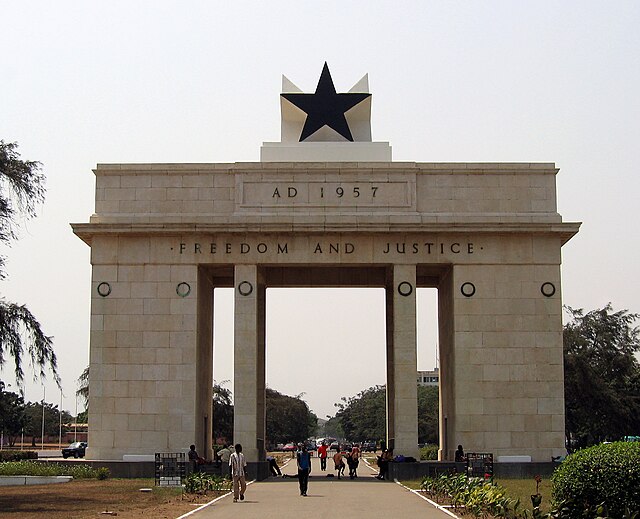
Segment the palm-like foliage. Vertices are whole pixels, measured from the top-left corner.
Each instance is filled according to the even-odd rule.
[[[17,237],[16,230],[19,217],[28,218],[35,216],[36,206],[44,200],[44,176],[40,170],[40,163],[20,159],[16,143],[6,143],[0,139],[0,242],[7,244]],[[49,368],[58,384],[60,383],[57,371],[56,357],[53,348],[52,338],[44,334],[39,323],[26,306],[13,303],[0,299],[0,366],[4,365],[9,357],[13,358],[15,366],[15,377],[18,385],[22,385],[24,379],[23,358],[26,352],[36,375],[45,376],[45,369]],[[6,278],[4,257],[0,257],[0,279]]]

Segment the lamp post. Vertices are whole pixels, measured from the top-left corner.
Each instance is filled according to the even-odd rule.
[[[43,384],[43,390],[42,411],[42,417],[41,438],[41,450],[44,450],[44,441],[45,419],[45,404],[46,392],[46,388]]]
[[[75,410],[74,429],[74,442],[77,442],[77,414],[78,416],[77,409],[77,393],[76,391],[75,398]]]
[[[62,416],[63,396],[63,392],[61,388],[60,393],[60,398],[59,419],[59,439],[58,448],[61,449],[61,445],[62,425]]]

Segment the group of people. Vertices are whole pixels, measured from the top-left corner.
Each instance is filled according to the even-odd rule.
[[[246,469],[247,465],[245,457],[242,451],[242,445],[238,443],[234,446],[235,452],[232,453],[227,444],[217,453],[216,462],[218,465],[227,464],[229,467],[229,473],[233,482],[233,486],[234,502],[243,501],[245,497],[246,485]],[[190,449],[188,455],[189,460],[197,467],[208,462],[198,454],[194,445],[190,445]]]
[[[224,464],[229,466],[229,472],[233,482],[234,502],[243,501],[245,497],[246,485],[246,471],[247,463],[240,444],[236,444],[233,453],[226,444],[217,452],[216,463],[220,465]],[[344,476],[346,466],[348,466],[350,479],[357,478],[357,470],[361,453],[359,447],[355,446],[348,452],[344,452],[339,449],[333,456],[333,460],[338,479]],[[300,492],[300,496],[307,496],[309,476],[311,472],[311,454],[304,443],[300,443],[296,452],[296,459]],[[379,474],[375,478],[384,479],[388,471],[388,464],[393,458],[392,450],[383,450],[382,455],[378,457]],[[318,455],[322,471],[326,471],[328,452],[328,446],[324,442],[318,449]],[[190,461],[196,466],[208,463],[205,459],[199,456],[194,445],[191,445],[188,456]],[[267,457],[272,475],[278,475],[282,474],[274,457]]]
[[[344,452],[339,449],[333,456],[334,465],[338,479],[341,479],[347,465],[349,468],[349,475],[350,479],[357,478],[357,469],[359,464],[360,450],[356,445],[348,452]],[[345,459],[346,461],[346,467],[345,464]]]

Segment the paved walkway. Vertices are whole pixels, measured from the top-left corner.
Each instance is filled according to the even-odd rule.
[[[418,496],[395,483],[376,480],[373,476],[376,472],[369,469],[365,463],[361,461],[358,472],[359,476],[356,480],[330,478],[326,477],[333,465],[329,459],[327,472],[320,472],[319,458],[313,458],[312,472],[310,477],[307,497],[300,496],[297,478],[272,478],[249,485],[243,502],[233,503],[232,495],[228,495],[205,508],[189,515],[189,519],[314,519],[318,518],[335,519],[341,517],[352,519],[392,519],[396,518],[409,519],[413,518],[428,519],[452,519],[448,515],[434,507]],[[295,475],[297,470],[293,460],[281,470],[284,474]]]

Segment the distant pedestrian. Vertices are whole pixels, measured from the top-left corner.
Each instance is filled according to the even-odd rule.
[[[375,477],[378,479],[383,480],[388,477],[389,465],[393,458],[393,454],[391,450],[383,450],[381,454],[378,458],[379,474]]]
[[[194,471],[199,471],[199,466],[205,464],[206,460],[199,455],[196,450],[195,445],[191,444],[188,456],[189,461],[192,463],[193,467],[192,467]]]
[[[461,463],[466,461],[466,458],[462,445],[458,445],[458,447],[456,451],[455,450],[455,455],[454,459],[456,463]]]
[[[299,479],[300,495],[303,496],[307,496],[308,483],[309,475],[311,471],[311,458],[310,454],[307,450],[306,445],[303,444],[297,455],[298,479]]]
[[[282,474],[276,460],[273,456],[266,456],[266,460],[269,464],[269,468],[272,476],[277,476]]]
[[[343,460],[342,454],[339,449],[333,457],[333,459],[336,472],[337,470],[337,475],[338,479],[341,479],[341,475],[344,475],[345,465],[344,461]]]
[[[348,463],[350,471],[349,473],[350,479],[357,478],[357,470],[359,463],[359,449],[355,445],[352,449],[351,453],[348,454]]]
[[[320,465],[321,471],[326,471],[326,465],[328,453],[327,454],[328,448],[327,443],[323,442],[322,443],[318,448],[318,455],[320,459]]]
[[[242,502],[244,499],[244,494],[246,490],[246,461],[244,456],[242,453],[242,445],[238,443],[235,446],[235,452],[230,457],[229,462],[233,483],[234,502],[238,502],[238,497]]]

